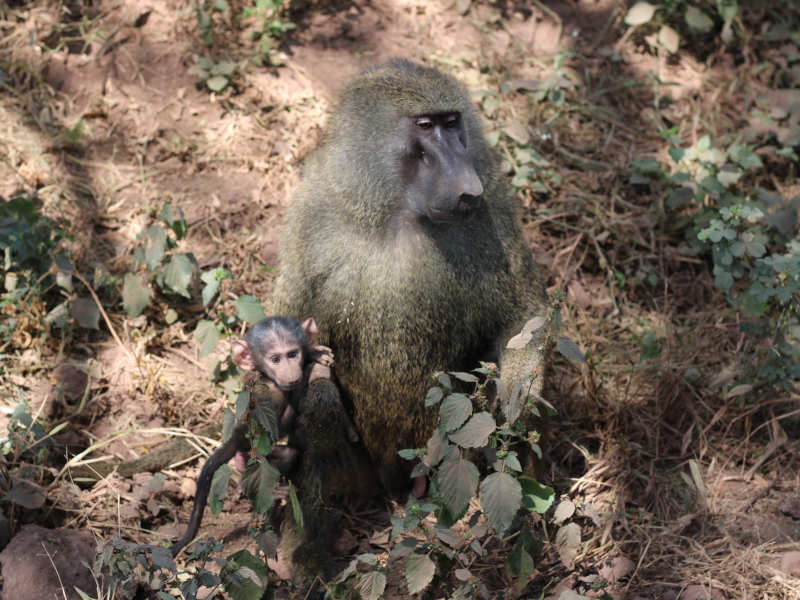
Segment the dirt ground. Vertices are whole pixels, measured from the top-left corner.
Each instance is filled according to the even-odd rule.
[[[234,314],[234,300],[244,292],[267,302],[277,264],[279,228],[306,156],[317,145],[338,90],[361,68],[399,55],[447,69],[464,82],[484,109],[486,132],[501,134],[500,152],[521,121],[548,163],[541,190],[520,189],[526,234],[551,290],[565,290],[564,327],[590,357],[585,366],[558,359],[554,375],[558,408],[548,483],[579,506],[583,547],[570,569],[549,549],[525,598],[574,588],[588,597],[639,598],[800,598],[800,567],[785,558],[800,549],[800,457],[798,440],[770,419],[800,399],[796,390],[747,410],[713,386],[734,366],[742,340],[703,260],[682,258],[648,223],[657,200],[626,182],[632,157],[664,155],[658,129],[668,118],[691,140],[708,127],[739,127],[737,112],[764,91],[749,69],[724,53],[702,57],[685,50],[670,59],[647,51],[620,23],[627,4],[616,0],[570,0],[547,2],[468,2],[405,0],[302,2],[290,16],[297,26],[279,46],[281,66],[254,66],[245,28],[219,24],[211,51],[200,41],[193,3],[183,0],[38,1],[7,4],[0,48],[0,76],[12,75],[0,97],[0,198],[35,191],[42,212],[67,229],[72,260],[84,270],[96,264],[119,276],[132,269],[137,237],[168,201],[183,210],[190,229],[183,247],[194,253],[201,268],[224,266],[234,274],[223,285],[219,314]],[[186,304],[177,321],[168,326],[158,305],[137,319],[127,318],[120,305],[107,307],[122,344],[104,329],[73,334],[70,345],[41,323],[42,307],[31,306],[28,332],[3,348],[2,405],[12,408],[22,396],[53,425],[86,394],[89,406],[58,439],[65,446],[103,442],[91,456],[118,461],[139,457],[181,428],[192,431],[221,418],[226,396],[208,375],[211,363],[227,354],[228,346],[201,360],[192,332],[203,308]],[[138,542],[164,543],[175,537],[189,514],[187,503],[199,465],[197,460],[166,470],[163,488],[152,490],[152,475],[110,476],[88,489],[66,484],[51,492],[66,526],[90,530],[100,541],[116,533]],[[255,546],[247,534],[250,505],[232,493],[219,517],[208,514],[203,527],[231,550]],[[227,89],[212,94],[190,70],[196,57],[210,54],[241,65]],[[658,288],[615,289],[603,259],[623,270],[651,264],[662,277]],[[529,92],[553,81],[564,94],[581,87],[583,100],[548,113]],[[647,327],[663,332],[665,368],[655,370],[642,363],[638,341]],[[347,552],[383,551],[369,516],[355,520]],[[666,109],[648,84],[655,77],[670,82]],[[707,383],[693,387],[681,374],[696,364]],[[391,578],[388,597],[407,597],[401,577]],[[63,134],[83,122],[79,145],[70,145]],[[64,41],[43,52],[38,40],[61,35]],[[500,97],[500,108],[488,109],[487,96]],[[703,493],[689,493],[699,478]]]

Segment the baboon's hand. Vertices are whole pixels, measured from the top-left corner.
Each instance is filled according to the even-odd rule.
[[[314,362],[327,367],[333,366],[334,362],[334,356],[332,351],[329,347],[321,345],[313,346],[312,353]]]

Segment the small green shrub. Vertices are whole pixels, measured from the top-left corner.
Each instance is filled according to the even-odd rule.
[[[715,285],[725,294],[729,305],[742,315],[741,330],[757,341],[743,357],[743,370],[735,385],[749,384],[757,391],[767,386],[790,390],[800,379],[800,229],[798,225],[799,196],[789,197],[757,187],[748,183],[765,174],[766,166],[751,146],[737,142],[715,147],[708,136],[704,136],[692,147],[671,146],[669,152],[674,164],[670,172],[663,172],[657,163],[640,161],[632,166],[639,182],[656,179],[665,182],[667,187],[666,204],[685,236],[684,251],[698,255],[711,255]],[[672,130],[663,133],[664,137],[675,142]]]

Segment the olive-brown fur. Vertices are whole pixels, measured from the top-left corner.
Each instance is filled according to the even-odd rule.
[[[286,219],[272,310],[279,314],[313,314],[320,324],[320,340],[336,352],[338,380],[343,394],[354,404],[355,424],[385,486],[394,491],[408,490],[411,465],[398,457],[397,450],[423,446],[436,425],[438,410],[424,408],[424,397],[436,370],[472,370],[481,359],[499,358],[502,378],[508,390],[531,374],[536,375],[532,392],[541,391],[545,363],[543,334],[535,338],[524,349],[506,350],[506,343],[532,317],[546,313],[546,294],[519,225],[517,211],[481,131],[479,117],[463,88],[452,78],[436,70],[398,59],[360,73],[344,90],[323,142],[308,163]],[[397,167],[392,154],[399,143],[398,124],[403,118],[449,112],[461,113],[470,158],[484,190],[480,202],[469,218],[443,224],[405,214],[404,173]]]

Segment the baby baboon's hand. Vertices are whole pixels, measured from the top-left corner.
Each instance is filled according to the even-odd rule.
[[[321,345],[313,346],[312,353],[314,362],[327,367],[331,367],[334,363],[333,352],[329,347]]]

